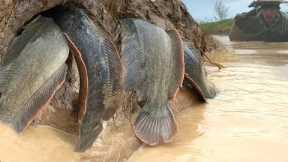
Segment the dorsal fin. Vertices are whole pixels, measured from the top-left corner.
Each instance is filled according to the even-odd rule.
[[[170,37],[171,41],[172,51],[174,55],[173,56],[173,60],[177,61],[175,62],[174,73],[176,78],[174,83],[171,83],[169,93],[169,99],[174,99],[180,87],[182,87],[183,82],[184,78],[185,69],[184,56],[184,49],[183,42],[180,35],[177,31],[177,30],[174,29],[172,30],[167,31],[167,33]]]
[[[83,117],[86,112],[87,105],[88,89],[88,74],[85,62],[83,60],[81,52],[72,40],[68,35],[69,34],[64,33],[64,35],[67,41],[77,65],[79,71],[80,81],[79,101],[79,106],[78,121],[81,121]]]

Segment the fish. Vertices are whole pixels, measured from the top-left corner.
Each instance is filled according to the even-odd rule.
[[[118,50],[108,35],[100,25],[93,22],[85,12],[84,10],[76,7],[72,8],[68,7],[63,10],[62,14],[56,16],[54,19],[66,34],[69,45],[73,52],[78,66],[80,78],[79,107],[78,105],[79,113],[78,118],[80,124],[79,133],[79,138],[74,151],[83,152],[91,147],[103,129],[103,121],[111,119],[122,104],[123,88],[122,65]]]
[[[14,40],[9,47],[7,53],[1,61],[0,68],[0,121],[5,123],[12,127],[17,133],[21,133],[39,114],[49,103],[56,92],[62,85],[65,80],[67,70],[67,66],[65,63],[69,54],[69,49],[65,39],[59,27],[55,24],[53,20],[49,18],[39,16],[24,27],[23,31]]]
[[[214,98],[217,94],[215,85],[207,79],[207,72],[204,66],[201,61],[201,57],[200,52],[195,49],[193,49],[186,47],[184,52],[185,62],[185,78],[183,83],[184,87],[191,89],[193,93],[197,95],[198,99],[203,102],[207,102],[207,98]]]
[[[121,30],[122,40],[121,38],[122,46],[121,57],[124,68],[124,88],[125,92],[135,92],[137,104],[141,109],[133,125],[133,129],[137,138],[144,143],[151,146],[155,146],[160,144],[172,142],[172,137],[177,133],[177,125],[172,108],[171,104],[183,82],[185,69],[184,62],[184,52],[183,43],[180,36],[176,30],[172,30],[166,31],[148,22],[138,19],[129,18],[121,20],[122,32]]]

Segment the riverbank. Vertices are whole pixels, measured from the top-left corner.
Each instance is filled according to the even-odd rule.
[[[233,19],[225,19],[227,20],[223,20],[214,22],[204,22],[200,23],[200,27],[204,33],[211,34],[216,35],[214,34],[221,35],[228,35],[232,27],[233,23]]]

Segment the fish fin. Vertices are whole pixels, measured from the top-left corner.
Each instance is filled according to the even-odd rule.
[[[136,137],[146,144],[150,145],[151,146],[155,146],[160,144],[167,143],[171,142],[173,137],[177,131],[177,126],[175,118],[168,102],[167,104],[160,108],[159,108],[157,113],[153,112],[153,113],[145,111],[140,112],[134,124],[134,131],[136,135]],[[153,116],[156,114],[161,114],[161,116]]]
[[[180,35],[177,31],[178,30],[171,30],[167,32],[170,37],[172,45],[170,45],[174,48],[172,48],[174,56],[173,59],[174,60],[176,61],[174,65],[175,65],[173,74],[175,82],[170,85],[169,92],[169,99],[174,99],[179,89],[180,86],[181,88],[183,83],[185,70],[184,55],[184,47],[183,42]]]
[[[191,92],[194,94],[195,93],[198,100],[203,103],[206,103],[207,101],[205,96],[201,89],[197,84],[192,78],[187,75],[189,74],[185,74],[184,84],[185,86],[186,87],[191,90]]]
[[[73,55],[73,57],[74,57],[79,71],[80,81],[79,99],[78,103],[79,105],[79,109],[77,110],[78,116],[78,121],[81,121],[83,117],[86,112],[87,105],[88,91],[89,86],[88,81],[88,73],[86,65],[83,59],[81,51],[78,48],[66,32],[64,35],[67,41]]]
[[[29,99],[23,106],[23,108],[21,112],[17,112],[17,113],[12,120],[12,125],[13,127],[16,131],[18,133],[22,132],[33,120],[42,109],[45,108],[58,89],[60,88],[63,83],[64,82],[67,70],[67,66],[68,65],[64,64],[51,76],[51,78],[45,82],[43,86],[38,89]]]
[[[103,120],[109,120],[115,113],[119,108],[121,104],[123,96],[123,76],[122,78],[123,71],[119,53],[114,43],[110,40],[106,38],[103,42],[102,47],[103,45],[103,54],[107,56],[106,59],[107,63],[108,61],[109,71],[110,75],[109,80],[106,80],[105,87],[103,90],[103,94],[105,94],[105,101],[104,103],[105,107],[105,111],[103,114]]]

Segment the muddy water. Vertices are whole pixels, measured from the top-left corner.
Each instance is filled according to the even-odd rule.
[[[227,37],[217,37],[233,52],[224,53],[212,56],[214,59],[226,66],[226,68],[220,71],[212,67],[208,67],[210,78],[217,86],[219,90],[219,95],[213,100],[209,100],[209,104],[186,109],[184,113],[179,114],[178,119],[180,129],[172,144],[153,148],[149,147],[143,147],[133,154],[129,162],[144,162],[148,161],[159,162],[288,162],[288,98],[288,43],[264,43],[260,42],[238,43],[232,43],[228,41]]]
[[[60,131],[50,127],[44,126],[38,126],[37,128],[31,127],[24,131],[22,134],[18,135],[11,129],[6,126],[7,125],[0,124],[0,161],[3,162],[52,162],[50,161],[57,162],[72,162],[79,158],[79,155],[73,152],[73,148],[74,146],[73,142],[74,140],[72,136]]]

